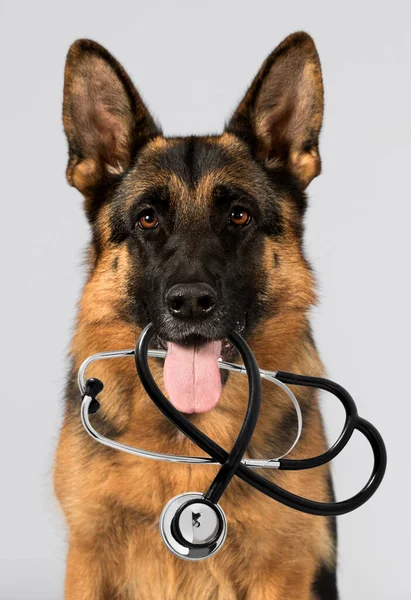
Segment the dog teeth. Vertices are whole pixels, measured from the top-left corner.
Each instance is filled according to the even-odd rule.
[[[236,324],[235,330],[239,333],[241,333],[243,332],[245,328],[245,324],[238,321]]]

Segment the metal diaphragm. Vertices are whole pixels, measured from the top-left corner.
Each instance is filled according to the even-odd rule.
[[[205,500],[203,494],[195,492],[190,492],[179,495],[170,500],[162,511],[159,524],[161,537],[167,549],[180,558],[193,561],[201,560],[210,557],[220,549],[225,540],[227,532],[227,522],[223,509],[217,504],[213,504]]]

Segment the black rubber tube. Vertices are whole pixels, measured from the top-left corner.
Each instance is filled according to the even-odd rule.
[[[228,338],[230,342],[234,344],[243,359],[247,371],[249,388],[247,409],[241,429],[230,452],[226,461],[221,468],[204,496],[210,502],[217,503],[226,489],[235,473],[251,440],[258,421],[261,406],[262,392],[262,387],[260,374],[257,362],[253,354],[243,338],[238,333],[234,332]]]
[[[299,460],[291,459],[281,459],[280,464],[280,469],[285,470],[303,470],[320,466],[329,462],[337,456],[344,448],[349,441],[354,431],[356,421],[358,417],[357,409],[354,401],[350,394],[343,387],[336,383],[323,378],[306,376],[285,372],[277,371],[276,378],[287,385],[291,385],[311,387],[324,390],[331,393],[339,399],[344,408],[346,416],[342,432],[337,440],[332,447],[322,454],[317,456]]]
[[[338,516],[352,511],[366,502],[377,490],[383,478],[386,468],[386,449],[381,436],[374,426],[358,416],[354,401],[345,389],[337,384],[328,380],[279,372],[278,379],[286,383],[297,385],[308,385],[327,390],[338,397],[343,404],[346,411],[346,421],[343,432],[338,440],[331,449],[322,455],[301,461],[280,460],[280,469],[292,469],[311,468],[329,462],[344,448],[355,429],[361,432],[370,443],[374,456],[374,462],[372,474],[362,490],[349,499],[337,502],[318,502],[292,494],[254,472],[240,462],[236,467],[235,474],[247,483],[271,498],[293,509],[319,516]],[[137,343],[135,357],[138,374],[147,393],[163,414],[182,432],[205,452],[222,465],[228,462],[230,454],[203,433],[176,409],[170,403],[158,387],[151,374],[148,364],[148,346],[155,332],[150,324],[142,333]],[[248,349],[242,356],[249,376],[249,388],[253,389],[255,374],[253,366],[248,362],[251,351],[244,340],[237,334],[229,339],[237,347],[237,336]],[[219,490],[226,487],[223,482],[219,482]],[[230,468],[227,486],[233,475]],[[241,459],[237,453],[237,461]]]
[[[221,454],[218,460],[222,466],[207,491],[204,495],[205,499],[213,503],[217,503],[226,489],[235,473],[251,440],[257,423],[261,405],[262,387],[260,374],[257,362],[247,343],[236,331],[229,336],[229,341],[237,348],[244,362],[247,371],[249,388],[247,409],[242,426],[230,453]],[[209,454],[209,438],[203,434],[202,446],[196,438],[200,432],[196,427],[190,433],[183,427],[189,422],[163,395],[154,381],[149,370],[147,354],[149,345],[154,333],[153,328],[149,325],[142,333],[138,342],[135,355],[137,371],[147,392],[163,414],[195,443]],[[149,392],[145,385],[143,379],[151,389]],[[214,451],[219,447],[215,444]]]

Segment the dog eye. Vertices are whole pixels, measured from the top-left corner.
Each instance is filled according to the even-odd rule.
[[[251,220],[251,216],[248,210],[241,206],[234,206],[231,210],[229,217],[229,222],[234,225],[238,227],[242,227],[248,224]]]
[[[149,229],[153,229],[157,227],[159,222],[158,218],[155,212],[152,208],[147,208],[142,211],[138,216],[137,225],[142,229],[148,230]]]

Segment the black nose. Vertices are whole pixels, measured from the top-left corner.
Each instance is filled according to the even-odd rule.
[[[211,286],[205,283],[184,283],[173,285],[168,291],[166,295],[167,305],[171,314],[177,318],[188,319],[201,319],[206,317],[212,313],[216,304],[216,292]]]

